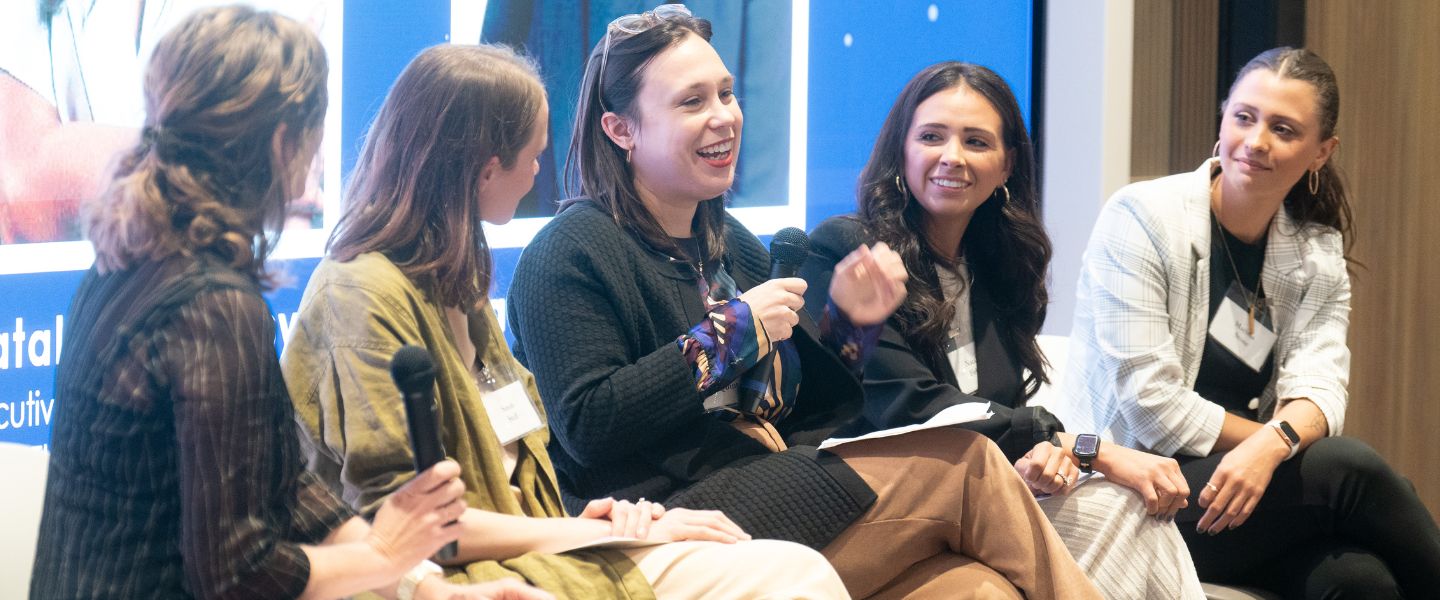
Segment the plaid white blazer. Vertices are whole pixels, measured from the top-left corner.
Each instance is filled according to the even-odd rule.
[[[1109,200],[1099,216],[1084,255],[1065,376],[1056,411],[1074,432],[1106,432],[1112,441],[1164,455],[1208,455],[1219,435],[1224,415],[1222,407],[1193,392],[1208,332],[1211,231],[1209,188],[1216,159],[1209,159],[1195,171],[1125,186]],[[1328,422],[1330,436],[1342,433],[1351,358],[1346,343],[1351,289],[1339,233],[1332,228],[1313,225],[1298,227],[1283,209],[1271,222],[1261,277],[1278,337],[1274,351],[1274,377],[1257,403],[1264,419],[1291,398],[1308,398],[1320,408]]]

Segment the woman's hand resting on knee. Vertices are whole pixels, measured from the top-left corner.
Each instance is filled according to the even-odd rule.
[[[1207,509],[1197,524],[1197,531],[1213,535],[1242,525],[1250,516],[1265,492],[1276,469],[1289,455],[1289,448],[1270,427],[1262,427],[1228,452],[1218,466],[1198,498],[1199,505]]]
[[[1032,492],[1036,494],[1066,494],[1073,489],[1078,480],[1079,469],[1063,449],[1047,441],[1041,441],[1015,463],[1015,468]]]
[[[606,497],[589,502],[578,518],[583,518],[607,520],[611,523],[611,536],[641,539],[646,539],[653,522],[664,516],[666,509],[660,504],[647,501],[643,499],[633,503],[627,500],[615,500],[614,498]]]
[[[1112,481],[1135,491],[1144,499],[1147,514],[1166,520],[1173,519],[1176,513],[1187,506],[1190,489],[1175,459],[1156,455],[1114,444],[1109,444],[1102,447],[1094,467]]]
[[[751,536],[721,512],[712,510],[693,510],[681,508],[668,509],[663,517],[655,522],[647,539],[669,542],[686,540],[731,543],[750,540]]]
[[[633,503],[627,500],[616,500],[612,498],[603,498],[590,502],[578,517],[609,520],[612,528],[611,535],[622,537],[670,542],[690,540],[730,543],[752,539],[749,535],[720,511],[678,509],[667,509],[658,503],[641,499]]]

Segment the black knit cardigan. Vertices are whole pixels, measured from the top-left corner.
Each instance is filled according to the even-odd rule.
[[[675,341],[706,315],[689,266],[671,261],[648,248],[590,202],[573,204],[542,229],[521,255],[508,296],[508,323],[515,337],[514,354],[535,375],[552,431],[549,448],[568,510],[578,512],[587,500],[607,496],[633,500],[642,497],[675,506],[722,510],[754,536],[793,540],[820,549],[874,501],[874,494],[851,469],[834,456],[809,447],[858,420],[861,407],[861,384],[834,354],[818,342],[818,329],[804,311],[794,337],[802,362],[800,392],[793,414],[776,426],[793,449],[775,454],[725,423],[704,414],[693,371]],[[725,267],[743,291],[768,276],[769,256],[759,241],[735,219],[727,217]]]

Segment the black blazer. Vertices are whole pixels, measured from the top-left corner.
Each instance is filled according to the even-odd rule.
[[[994,440],[1013,463],[1041,440],[1054,440],[1054,433],[1064,429],[1058,419],[1042,407],[1025,407],[1023,372],[1016,353],[1002,339],[998,326],[999,310],[980,280],[971,286],[971,307],[978,368],[978,388],[974,395],[961,392],[943,347],[919,348],[905,338],[895,317],[887,321],[878,343],[863,371],[864,396],[863,426],[855,428],[870,431],[923,422],[951,405],[976,402],[989,402],[994,416],[988,420],[969,423],[964,426]],[[806,306],[816,317],[822,312],[835,265],[859,245],[872,243],[860,222],[852,216],[840,216],[824,220],[811,235],[811,253],[800,272],[807,281]]]

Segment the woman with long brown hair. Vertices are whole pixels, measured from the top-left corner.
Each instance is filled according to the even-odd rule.
[[[770,259],[760,242],[724,209],[724,195],[733,182],[743,127],[734,78],[709,43],[711,25],[676,4],[615,20],[590,54],[582,82],[567,174],[575,196],[525,249],[511,285],[508,306],[517,357],[532,370],[554,432],[550,447],[564,499],[574,510],[596,497],[661,500],[672,506],[720,510],[753,535],[798,541],[822,551],[856,597],[1098,597],[995,444],[971,432],[943,428],[819,449],[815,446],[856,419],[861,401],[858,376],[881,324],[903,298],[905,274],[898,257],[882,244],[857,250],[839,264],[818,324],[803,310],[805,282],[798,278],[769,279]]]
[[[264,264],[289,199],[298,194],[318,142],[326,104],[327,58],[314,34],[290,19],[241,6],[199,11],[161,39],[146,70],[146,121],[142,141],[122,156],[107,192],[87,207],[87,224],[97,262],[82,282],[69,313],[66,348],[57,376],[57,405],[46,494],[31,591],[34,598],[197,597],[331,598],[368,591],[404,593],[403,574],[461,533],[452,521],[465,508],[456,464],[443,461],[383,501],[370,527],[333,496],[323,482],[304,471],[292,413],[275,352],[275,324],[260,291],[271,281]],[[426,588],[433,593],[465,592],[436,579]]]
[[[478,581],[515,576],[563,598],[843,598],[845,590],[819,553],[794,543],[752,539],[722,513],[663,507],[650,501],[599,499],[566,516],[546,445],[549,435],[531,375],[511,357],[488,297],[492,279],[483,223],[504,224],[514,216],[518,202],[532,187],[549,128],[546,95],[531,61],[501,46],[446,45],[425,49],[401,72],[368,132],[327,257],[311,276],[283,362],[303,431],[310,466],[365,515],[414,474],[402,399],[395,391],[389,368],[391,357],[406,344],[426,348],[435,361],[435,393],[444,448],[460,463],[469,507],[460,518],[463,530],[450,577]],[[642,539],[641,547],[583,548],[612,536]]]
[[[1049,495],[1039,503],[1078,562],[1107,598],[1198,598],[1204,596],[1181,537],[1169,520],[1185,500],[1162,502],[1155,490],[1184,485],[1175,460],[1107,444],[1093,456],[1075,448],[1077,437],[1045,408],[1025,405],[1047,378],[1047,366],[1036,339],[1047,311],[1046,273],[1051,246],[1039,219],[1033,151],[1018,103],[1004,79],[986,67],[962,62],[942,62],[923,69],[900,92],[882,126],[857,187],[859,211],[822,222],[812,234],[811,255],[800,272],[810,285],[807,307],[821,306],[835,267],[846,253],[862,245],[884,242],[901,256],[910,275],[906,300],[886,323],[873,355],[864,367],[864,429],[883,429],[921,423],[953,405],[985,403],[992,417],[962,425],[994,439],[1035,493]],[[1082,470],[1092,467],[1107,478],[1081,485]]]
[[[1330,65],[1310,50],[1277,47],[1253,58],[1237,75],[1223,104],[1215,155],[1194,171],[1127,186],[1110,198],[1092,232],[1080,277],[1063,412],[1067,420],[1114,432],[1113,442],[1176,458],[1196,501],[1176,517],[1203,580],[1263,587],[1291,598],[1427,597],[1440,588],[1440,531],[1412,487],[1367,444],[1341,435],[1348,403],[1350,282],[1346,252],[1352,236],[1350,202],[1332,157],[1338,146],[1339,87]]]

